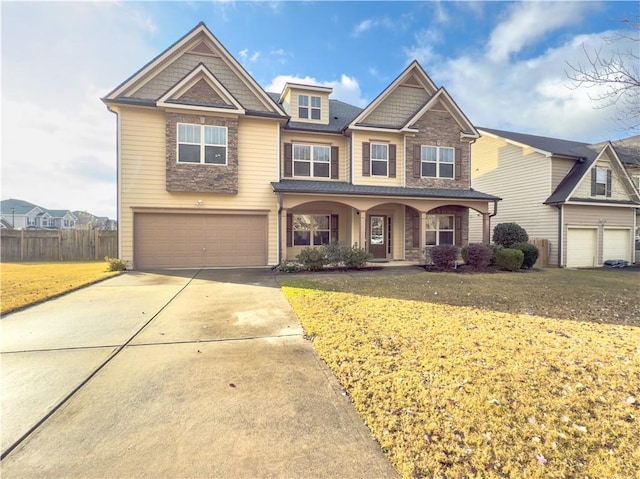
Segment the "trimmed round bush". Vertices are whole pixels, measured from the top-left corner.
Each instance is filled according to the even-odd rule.
[[[296,258],[303,266],[306,270],[313,271],[318,271],[322,269],[327,264],[327,260],[324,252],[316,248],[311,248],[307,247],[298,254]]]
[[[517,243],[512,246],[512,248],[522,251],[524,255],[524,259],[521,267],[528,269],[532,268],[536,262],[539,256],[539,250],[534,244],[526,243]]]
[[[445,270],[453,268],[458,257],[459,250],[457,246],[445,244],[446,245],[441,245],[435,246],[430,249],[431,258],[435,266],[440,269]]]
[[[524,253],[517,249],[508,248],[504,248],[497,251],[495,259],[496,265],[502,269],[510,271],[516,271],[520,269],[523,263],[524,257]]]
[[[470,244],[466,247],[466,259],[464,254],[462,256],[466,264],[475,269],[483,269],[489,266],[494,256],[494,251],[487,245],[480,243],[476,243]]]
[[[506,248],[511,248],[513,244],[527,242],[529,238],[527,233],[524,228],[523,228],[516,223],[501,223],[495,226],[493,234],[493,242]]]
[[[502,246],[492,243],[488,245],[489,249],[491,249],[492,253],[492,256],[490,261],[490,265],[494,265],[496,264],[495,260],[497,252],[503,248]]]

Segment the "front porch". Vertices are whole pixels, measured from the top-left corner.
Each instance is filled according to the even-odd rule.
[[[499,199],[479,192],[463,190],[438,191],[438,197],[427,189],[392,188],[394,195],[378,195],[364,194],[372,188],[347,185],[349,191],[340,192],[335,191],[320,193],[313,191],[282,191],[283,182],[273,184],[279,200],[279,256],[281,260],[293,261],[304,248],[321,246],[331,241],[362,247],[373,255],[374,261],[405,262],[416,264],[425,263],[425,247],[440,244],[454,244],[461,247],[468,244],[468,213],[471,208],[481,214],[483,219],[483,242],[490,243],[490,203]],[[310,182],[286,181],[288,188],[301,188],[296,184]],[[335,188],[335,183],[325,182],[328,189]]]

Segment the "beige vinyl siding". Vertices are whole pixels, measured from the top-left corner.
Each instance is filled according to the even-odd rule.
[[[349,161],[348,152],[348,141],[344,136],[324,134],[303,133],[293,132],[283,132],[281,136],[282,145],[281,146],[281,152],[285,143],[298,143],[314,145],[337,146],[339,149],[339,176],[338,180],[331,180],[334,181],[348,181],[347,165]],[[331,181],[330,178],[302,177],[287,177],[287,179],[296,179],[326,181]],[[284,178],[284,155],[281,153],[281,174]]]
[[[576,162],[576,160],[559,158],[552,158],[551,161],[552,166],[551,185],[551,192],[555,191],[556,188],[569,172],[572,168]]]
[[[563,259],[564,264],[566,264],[567,252],[567,229],[571,227],[594,227],[598,229],[597,238],[597,258],[596,265],[602,265],[604,229],[628,228],[630,231],[634,228],[635,210],[631,208],[608,206],[598,206],[572,205],[568,204],[563,207],[564,212]]]
[[[291,115],[292,121],[328,125],[329,123],[329,94],[312,90],[307,90],[295,88],[291,88],[289,93],[286,97],[290,103],[290,109],[289,114]],[[298,101],[298,95],[316,96],[321,98],[321,116],[320,120],[314,120],[310,118],[311,116],[310,106],[311,100],[309,100],[309,118],[299,118]]]
[[[352,137],[353,159],[353,184],[360,185],[399,186],[403,186],[403,174],[405,161],[404,142],[403,136],[399,134],[392,134],[384,132],[366,131],[354,131]],[[396,145],[396,177],[392,178],[379,176],[362,176],[362,142],[374,143],[377,142]]]
[[[606,197],[601,195],[598,198],[610,200],[620,200],[627,201],[630,199],[629,194],[621,176],[620,171],[612,166],[612,162],[607,158],[603,158],[598,160],[592,168],[605,168],[612,171],[612,193],[610,197]],[[591,170],[589,170],[577,187],[571,197],[574,198],[592,198],[591,191]]]
[[[278,122],[240,117],[238,137],[239,174],[238,194],[188,193],[170,193],[166,191],[165,174],[166,170],[165,121],[163,113],[154,109],[124,108],[119,112],[121,124],[120,142],[121,148],[120,168],[121,186],[121,208],[119,221],[122,232],[120,248],[122,259],[131,261],[133,257],[133,208],[178,208],[204,211],[211,209],[268,211],[269,247],[268,258],[269,264],[277,264],[277,201],[269,182],[277,181],[278,149]],[[198,200],[203,200],[203,206],[195,206]]]
[[[503,198],[498,204],[498,214],[491,219],[491,235],[496,224],[514,221],[524,228],[531,239],[547,239],[551,245],[550,263],[557,264],[558,228],[558,212],[556,208],[542,204],[551,195],[551,160],[543,155],[533,150],[512,145],[500,139],[484,136],[479,139],[472,145],[471,182],[475,190],[494,195]],[[482,242],[482,216],[474,210],[470,210],[469,219],[469,243]]]

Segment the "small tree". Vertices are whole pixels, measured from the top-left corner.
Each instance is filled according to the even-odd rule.
[[[516,243],[520,243],[527,242],[529,238],[524,228],[523,228],[516,223],[501,223],[495,226],[493,234],[493,242],[505,248],[509,248]]]

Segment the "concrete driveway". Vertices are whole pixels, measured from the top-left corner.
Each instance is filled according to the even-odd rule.
[[[142,477],[313,477],[368,478],[398,477],[329,371],[316,356],[309,342],[303,339],[301,327],[269,270],[216,270],[128,273],[3,318],[0,322],[1,331],[2,425],[2,478],[58,477],[107,478]]]

